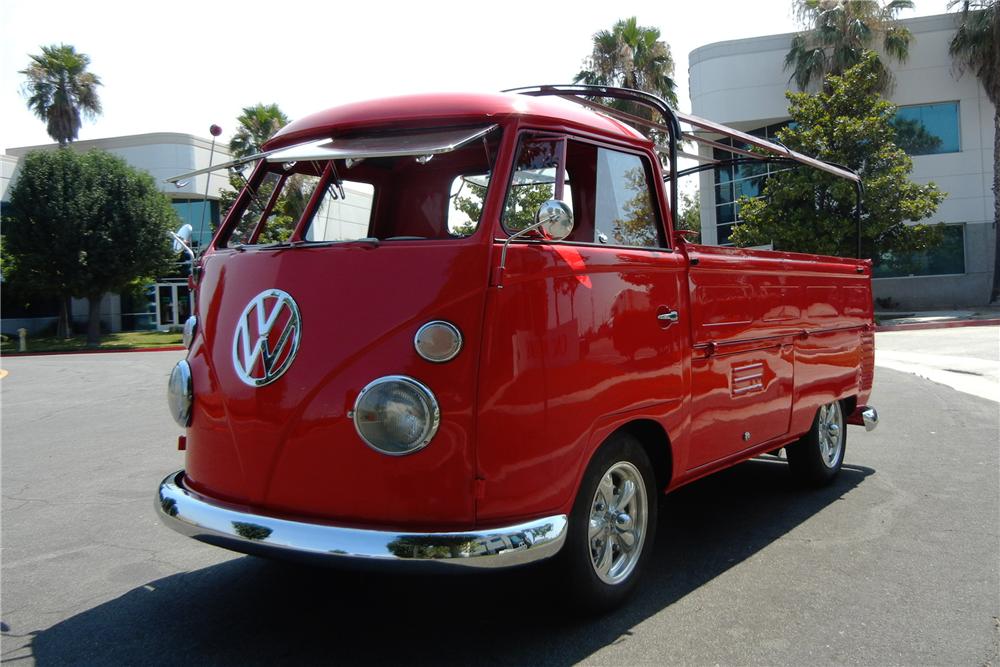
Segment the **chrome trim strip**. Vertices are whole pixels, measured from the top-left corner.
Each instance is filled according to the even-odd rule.
[[[243,553],[263,553],[285,557],[308,556],[339,562],[354,560],[371,563],[385,563],[397,567],[407,563],[425,566],[443,565],[448,567],[496,569],[522,565],[551,557],[560,550],[567,536],[567,515],[556,515],[512,525],[476,531],[436,533],[407,533],[362,529],[301,522],[252,513],[214,503],[192,493],[183,486],[184,471],[179,471],[168,476],[161,482],[156,500],[157,514],[168,527],[194,539]]]

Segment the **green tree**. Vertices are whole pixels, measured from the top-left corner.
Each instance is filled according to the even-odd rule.
[[[274,134],[288,123],[289,119],[280,109],[277,104],[267,104],[259,103],[253,106],[243,107],[241,115],[237,117],[238,128],[229,144],[230,152],[234,158],[243,158],[261,152],[261,148]]]
[[[542,204],[554,197],[554,187],[550,184],[524,184],[511,187],[504,209],[503,218],[504,225],[508,230],[515,231],[521,230],[535,222],[535,215]],[[452,230],[455,234],[468,235],[474,231],[481,215],[483,203],[487,190],[483,186],[467,181],[462,190],[455,198],[454,207],[466,215],[471,221]]]
[[[37,293],[58,296],[65,300],[69,297],[87,298],[89,303],[88,346],[97,346],[100,335],[100,299],[105,292],[122,291],[135,281],[152,277],[168,268],[173,258],[168,232],[180,222],[167,197],[158,191],[151,176],[131,167],[121,159],[102,151],[93,151],[83,154],[61,148],[54,151],[36,151],[24,156],[16,183],[10,188],[10,202],[4,220],[5,277]]]
[[[94,119],[102,111],[97,89],[102,84],[98,76],[87,71],[91,59],[85,54],[76,52],[73,46],[62,44],[41,47],[41,55],[31,55],[31,64],[19,73],[27,77],[21,91],[27,98],[27,106],[36,116],[47,124],[47,134],[64,147],[76,139],[84,117]]]
[[[897,13],[914,7],[912,0],[889,0],[883,3],[879,0],[795,0],[794,9],[799,21],[806,29],[793,38],[784,62],[785,69],[793,71],[790,81],[794,80],[799,90],[806,90],[811,83],[824,82],[829,74],[841,75],[849,68],[859,63],[865,53],[877,46],[894,61],[905,62],[912,37],[910,31],[896,22]],[[892,74],[877,57],[874,66],[876,74],[876,88],[880,93],[892,88]]]
[[[689,230],[701,233],[700,197],[698,191],[691,194],[680,194],[680,213],[677,217],[675,224],[676,228],[680,230]]]
[[[928,225],[906,225],[906,221],[920,221],[932,215],[945,195],[933,183],[921,186],[908,180],[913,161],[894,142],[897,133],[891,123],[897,108],[881,98],[878,92],[881,74],[875,53],[868,53],[842,76],[828,76],[824,90],[815,94],[787,92],[793,124],[778,132],[778,139],[789,148],[826,161],[844,165],[858,172],[866,188],[862,220],[862,251],[865,256],[924,249],[940,239],[940,231]],[[739,200],[741,223],[734,227],[731,238],[740,247],[772,243],[776,249],[853,257],[858,246],[853,215],[855,196],[852,182],[806,166],[772,173],[764,185],[762,198]]]
[[[636,16],[617,21],[610,31],[602,30],[593,35],[593,52],[584,62],[584,67],[574,78],[574,83],[631,88],[658,95],[673,107],[677,106],[676,83],[673,78],[674,63],[669,46],[660,39],[661,34],[658,28],[638,25]],[[652,111],[645,106],[619,100],[601,100],[605,104],[647,119],[652,119]]]
[[[996,0],[963,0],[961,4],[960,25],[949,46],[949,52],[961,72],[969,70],[975,73],[994,107],[994,229],[1000,221],[1000,2]],[[996,234],[996,245],[991,302],[1000,300],[1000,229]],[[959,4],[959,0],[951,0],[949,7]]]

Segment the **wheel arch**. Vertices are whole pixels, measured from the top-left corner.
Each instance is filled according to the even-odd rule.
[[[651,419],[636,419],[620,427],[614,433],[627,432],[638,440],[649,458],[656,476],[656,487],[661,491],[665,490],[670,484],[673,473],[673,451],[670,439],[666,431],[660,423]]]

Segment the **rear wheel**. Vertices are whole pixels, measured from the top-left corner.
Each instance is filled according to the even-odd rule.
[[[846,433],[844,413],[840,402],[836,401],[820,407],[810,430],[797,442],[786,447],[786,455],[793,476],[805,483],[818,486],[828,484],[840,472],[846,447]]]
[[[597,452],[584,475],[571,516],[568,537],[561,554],[561,570],[572,598],[588,611],[602,611],[619,605],[633,590],[652,546],[655,534],[657,500],[652,467],[644,450],[633,436],[622,433],[614,436]]]

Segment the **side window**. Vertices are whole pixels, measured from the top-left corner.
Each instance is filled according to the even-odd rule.
[[[562,141],[565,141],[565,168],[566,180],[562,199],[571,207],[574,217],[574,231],[565,241],[603,245],[659,248],[665,247],[660,230],[656,196],[647,161],[638,155],[602,147],[590,142],[568,139],[529,137],[521,142],[503,213],[503,226],[509,232],[516,232],[533,223],[535,213],[540,205],[554,196]]]
[[[643,160],[639,156],[599,147],[596,152],[597,167],[596,172],[595,213],[595,243],[601,244],[646,247],[657,247],[661,245],[657,214],[654,207],[655,195],[651,190],[647,170]]]
[[[560,141],[553,139],[526,139],[520,144],[514,173],[505,203],[502,221],[504,228],[509,232],[517,232],[532,224],[537,210],[545,201],[554,198]],[[573,200],[569,183],[565,183],[563,199],[571,204]]]
[[[490,176],[489,174],[477,174],[466,176],[459,176],[454,179],[451,185],[449,200],[447,224],[449,234],[456,237],[466,237],[474,233],[478,225],[484,203]]]

